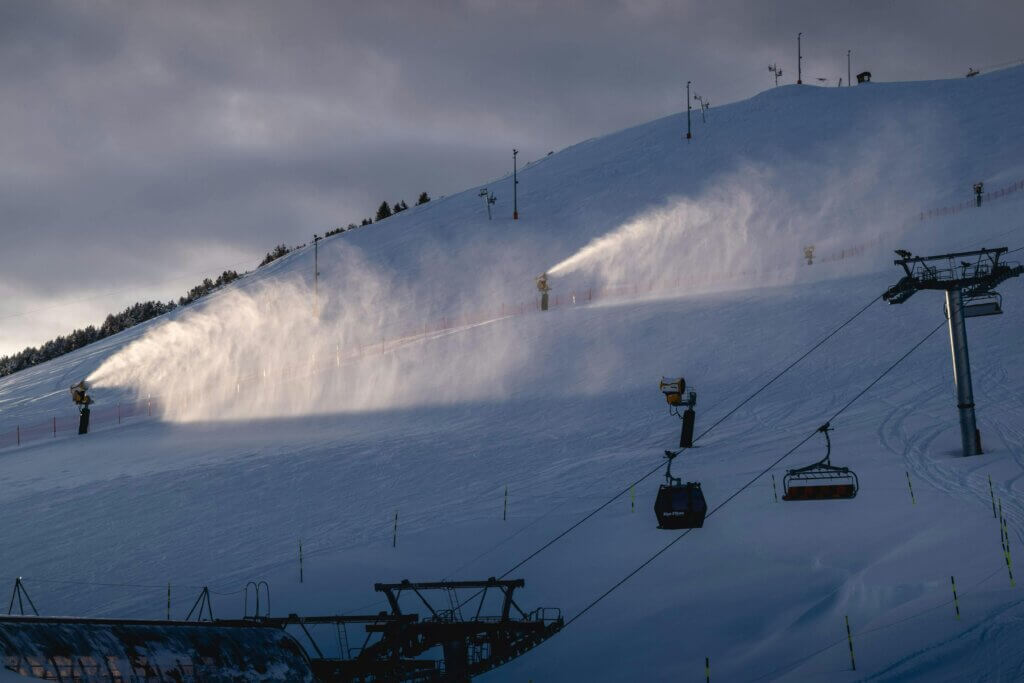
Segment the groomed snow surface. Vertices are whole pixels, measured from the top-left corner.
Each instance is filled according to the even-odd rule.
[[[977,179],[994,189],[1022,179],[1024,68],[969,79],[842,88],[782,87],[712,111],[688,143],[678,114],[575,146],[529,164],[520,174],[518,221],[511,221],[511,178],[485,183],[500,197],[491,222],[476,187],[320,243],[319,318],[312,315],[312,249],[299,250],[197,304],[0,382],[0,429],[69,412],[68,385],[89,376],[98,407],[154,394],[166,405],[160,418],[139,417],[77,437],[34,441],[0,451],[0,577],[21,577],[43,614],[163,618],[169,581],[175,617],[183,617],[204,584],[214,591],[214,616],[240,616],[245,581],[269,580],[273,614],[365,613],[387,608],[373,582],[497,577],[656,466],[679,435],[656,384],[661,375],[683,375],[698,391],[697,432],[705,429],[899,279],[892,248],[927,254],[994,246],[1024,247],[1023,191],[951,216],[921,222],[920,210],[964,201]],[[824,441],[816,435],[554,638],[484,677],[490,680],[703,680],[706,656],[716,681],[1018,680],[1024,677],[1024,587],[1011,587],[988,479],[1007,519],[1012,557],[1023,557],[1024,281],[1003,285],[1005,315],[968,320],[976,402],[985,455],[962,459],[947,332],[944,326],[833,421],[833,463],[856,470],[862,490],[850,501],[776,503],[770,478],[823,457]],[[713,509],[812,432],[944,321],[942,295],[924,292],[899,307],[878,302],[677,459],[674,472],[701,484]],[[679,534],[656,529],[652,508],[660,472],[621,497],[510,575],[527,581],[517,600],[522,607],[556,606],[570,619]],[[500,315],[534,296],[533,277],[546,270],[563,305],[545,313]],[[496,313],[396,344],[388,340],[481,310]],[[851,671],[845,617],[852,628],[857,671]],[[956,578],[961,619],[954,615],[950,577]],[[616,292],[587,304],[583,291]],[[802,256],[811,244],[818,259],[809,267]],[[305,581],[298,582],[301,538]]]

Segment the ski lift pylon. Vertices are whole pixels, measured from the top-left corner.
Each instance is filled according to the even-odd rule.
[[[833,428],[827,423],[817,429],[824,434],[826,441],[826,456],[821,460],[805,467],[787,470],[783,483],[784,492],[783,501],[810,500],[848,499],[855,497],[859,489],[859,482],[856,474],[848,468],[830,465],[831,444],[828,432]]]

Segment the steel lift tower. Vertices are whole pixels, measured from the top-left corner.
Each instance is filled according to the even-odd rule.
[[[994,289],[1001,283],[1024,272],[1024,265],[1000,263],[1001,258],[1009,250],[1005,247],[924,257],[916,257],[904,250],[895,251],[901,258],[893,262],[903,268],[906,274],[883,294],[883,299],[892,304],[903,303],[919,290],[941,290],[945,292],[946,308],[960,421],[963,456],[982,454],[980,433],[977,429],[967,341],[966,318],[1002,314],[1001,297]]]

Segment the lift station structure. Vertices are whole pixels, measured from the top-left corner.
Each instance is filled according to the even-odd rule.
[[[999,284],[1024,272],[1024,265],[1004,263],[1000,260],[1009,250],[1005,247],[922,257],[918,257],[905,250],[895,251],[901,258],[893,262],[904,269],[906,275],[883,294],[883,299],[892,304],[902,304],[919,290],[940,290],[945,292],[945,306],[950,338],[955,383],[957,395],[963,456],[982,454],[980,432],[977,428],[967,340],[966,318],[1002,314],[1001,298],[995,289]]]

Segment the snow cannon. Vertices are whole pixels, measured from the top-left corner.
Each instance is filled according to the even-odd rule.
[[[680,436],[679,448],[688,448],[692,447],[695,422],[695,408],[697,397],[695,391],[691,389],[687,391],[686,383],[684,378],[670,378],[662,377],[659,383],[659,388],[665,396],[669,409],[670,414],[679,417],[682,421],[682,430]],[[686,409],[682,412],[678,412],[681,407]]]
[[[87,406],[93,402],[92,398],[87,395],[87,392],[90,388],[86,382],[83,380],[70,387],[70,391],[74,404],[81,406]]]
[[[83,380],[70,387],[70,391],[73,402],[78,406],[80,411],[79,434],[87,434],[88,430],[90,413],[91,411],[89,407],[94,401],[87,393],[89,387],[86,382]]]
[[[536,286],[541,295],[540,307],[542,311],[548,311],[550,286],[547,280],[548,274],[545,272],[535,278]]]
[[[669,406],[679,406],[683,405],[683,394],[685,390],[686,383],[684,378],[670,378],[662,377],[659,383],[659,388],[663,393]]]

